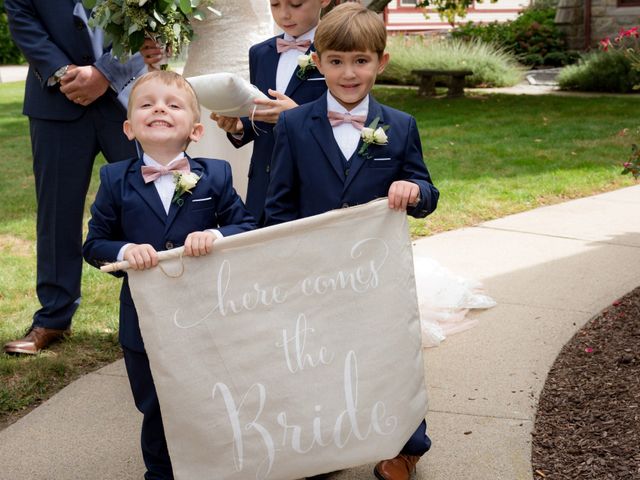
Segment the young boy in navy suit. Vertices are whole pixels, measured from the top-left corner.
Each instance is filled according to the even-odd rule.
[[[130,140],[137,139],[144,151],[143,157],[104,166],[100,173],[101,184],[91,211],[92,215],[83,253],[87,261],[97,267],[105,263],[126,260],[134,270],[155,267],[158,263],[157,251],[184,245],[184,254],[190,256],[206,255],[211,252],[216,238],[249,230],[255,227],[253,219],[232,186],[230,165],[226,161],[186,157],[184,150],[189,142],[198,140],[203,132],[197,98],[191,86],[178,74],[166,71],[156,71],[142,76],[133,87],[129,101],[128,118],[124,124],[124,132]],[[147,471],[144,479],[173,479],[172,467],[167,448],[157,396],[139,328],[137,315],[125,275],[120,297],[120,338],[129,379],[136,406],[143,414],[141,442],[143,456]]]
[[[337,7],[324,17],[316,32],[314,62],[327,81],[328,93],[315,101],[282,113],[275,128],[275,145],[270,183],[265,206],[266,225],[275,224],[322,213],[330,210],[364,203],[387,196],[389,208],[404,211],[415,217],[422,218],[435,210],[439,194],[433,185],[423,159],[420,139],[415,119],[407,114],[380,104],[370,94],[376,78],[386,66],[389,56],[384,52],[386,44],[386,30],[382,21],[375,13],[356,3],[347,3]],[[373,471],[380,480],[408,480],[419,459],[430,447],[431,442],[426,433],[426,424],[424,420],[396,458],[379,462]]]
[[[297,106],[317,99],[326,92],[326,83],[317,69],[312,66],[303,68],[298,64],[298,57],[303,54],[309,55],[312,50],[315,31],[320,19],[321,9],[329,4],[331,0],[270,0],[270,8],[275,22],[285,33],[252,46],[249,52],[250,82],[263,92],[273,97],[273,100],[256,100],[256,103],[268,108],[255,111],[253,119],[225,117],[212,114],[212,119],[216,120],[219,126],[228,132],[228,137],[237,148],[254,141],[254,145],[248,177],[249,177],[246,202],[247,207],[259,224],[264,224],[264,204],[271,171],[271,159],[274,143],[273,128],[281,112],[291,109]]]

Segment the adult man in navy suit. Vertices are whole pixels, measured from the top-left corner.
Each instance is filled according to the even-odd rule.
[[[72,317],[80,302],[82,227],[84,203],[96,154],[102,152],[108,161],[112,162],[136,156],[135,144],[127,140],[122,131],[122,124],[126,117],[125,110],[117,97],[145,66],[139,54],[123,64],[102,47],[102,32],[87,27],[87,12],[80,2],[72,0],[5,0],[4,5],[8,15],[10,30],[14,40],[29,62],[23,113],[29,117],[37,202],[37,292],[41,307],[33,316],[33,322],[25,338],[5,344],[4,351],[10,353],[34,354],[65,335],[69,331]]]

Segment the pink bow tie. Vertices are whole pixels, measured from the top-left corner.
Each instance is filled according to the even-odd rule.
[[[143,165],[141,168],[142,176],[146,184],[153,181],[164,175],[172,174],[174,172],[190,173],[190,168],[188,158],[184,157],[174,162],[168,167],[162,166],[155,166]]]
[[[366,116],[362,115],[356,115],[344,114],[332,111],[329,111],[327,116],[332,127],[335,127],[344,123],[350,123],[355,129],[362,130],[364,126],[366,120]]]
[[[285,52],[291,49],[296,49],[301,52],[305,53],[309,48],[311,44],[311,40],[285,40],[282,38],[278,38],[276,41],[277,52],[280,53]]]

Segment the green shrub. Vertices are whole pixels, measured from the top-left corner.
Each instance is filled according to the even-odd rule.
[[[626,93],[633,91],[633,87],[640,83],[640,73],[632,68],[630,60],[626,57],[622,51],[597,51],[587,54],[578,64],[569,66],[562,70],[558,76],[559,85],[561,89],[587,91]]]
[[[495,43],[515,54],[522,63],[531,66],[560,66],[572,63],[577,60],[577,54],[567,50],[566,43],[562,34],[555,25],[555,8],[545,8],[531,7],[522,11],[515,20],[501,23],[476,24],[469,22],[453,30],[450,34],[455,38],[460,38],[467,41],[478,38],[486,42]]]
[[[393,36],[388,39],[387,50],[390,54],[390,61],[384,72],[378,78],[381,83],[413,85],[417,84],[417,78],[410,71],[417,69],[440,69],[444,70],[459,69],[468,69],[474,72],[472,76],[466,77],[467,86],[485,86],[498,87],[515,85],[523,79],[523,71],[514,56],[495,46],[478,41],[466,42],[460,40],[431,38],[419,36]]]
[[[7,16],[4,6],[4,0],[0,0],[0,64],[20,64],[25,62],[23,55],[14,43],[9,32]]]

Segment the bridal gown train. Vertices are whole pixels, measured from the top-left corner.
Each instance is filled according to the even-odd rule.
[[[222,14],[219,17],[208,11],[206,19],[200,22],[193,22],[194,38],[188,49],[187,59],[183,72],[185,77],[221,72],[228,72],[237,74],[248,80],[249,76],[248,54],[250,46],[273,36],[273,25],[268,0],[216,0],[214,6]],[[239,149],[235,148],[227,138],[225,133],[209,117],[210,111],[202,107],[202,122],[205,127],[205,134],[198,143],[192,143],[187,150],[188,155],[224,159],[232,165],[234,187],[243,199],[246,197],[247,177],[253,145],[250,143]]]
[[[269,8],[269,2],[265,0],[216,0],[214,7],[223,14],[219,17],[210,13],[203,22],[194,22],[195,37],[188,50],[188,57],[183,73],[187,77],[219,72],[232,72],[249,79],[248,55],[249,47],[273,35],[273,24]],[[436,346],[447,336],[472,327],[477,321],[466,319],[466,313],[473,308],[488,308],[495,305],[494,301],[482,292],[479,284],[454,275],[435,260],[427,257],[414,257],[418,302],[420,310],[424,347]],[[246,196],[247,175],[253,146],[251,143],[239,149],[232,146],[225,134],[209,117],[210,111],[202,108],[202,121],[205,126],[205,135],[200,142],[190,145],[188,152],[191,156],[202,156],[228,160],[232,166],[235,188],[242,197]]]

